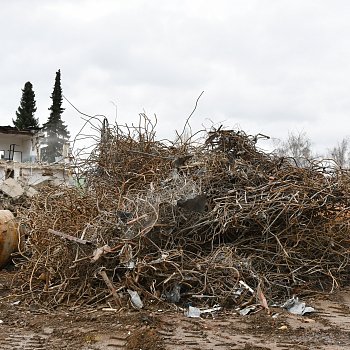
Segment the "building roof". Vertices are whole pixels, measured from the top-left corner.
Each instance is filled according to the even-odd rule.
[[[9,134],[26,135],[30,135],[30,136],[36,133],[41,129],[39,128],[32,128],[20,130],[15,127],[9,126],[0,126],[0,133],[5,134]]]

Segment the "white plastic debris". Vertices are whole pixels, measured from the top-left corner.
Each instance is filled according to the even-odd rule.
[[[132,304],[135,308],[139,309],[143,308],[143,304],[139,295],[137,292],[129,289],[127,289],[128,294],[129,292],[131,302]]]
[[[199,308],[195,307],[189,306],[187,310],[185,312],[185,316],[192,318],[199,318],[201,314],[201,312]]]
[[[243,316],[245,316],[256,310],[257,306],[255,305],[250,305],[252,306],[247,306],[246,308],[239,310],[239,314]]]
[[[200,309],[196,307],[189,306],[187,310],[185,310],[185,316],[192,318],[198,318],[202,315],[200,314],[206,314],[213,313],[222,309],[222,307],[218,305],[214,305],[212,308],[204,309]]]
[[[299,315],[303,315],[307,313],[315,312],[316,311],[313,307],[307,306],[306,306],[305,302],[300,302],[298,298],[299,297],[293,297],[285,302],[282,306],[284,308],[289,312],[293,314]]]
[[[219,311],[223,308],[222,307],[218,305],[214,305],[212,308],[206,309],[201,310],[201,314],[210,313],[217,312],[215,311]]]

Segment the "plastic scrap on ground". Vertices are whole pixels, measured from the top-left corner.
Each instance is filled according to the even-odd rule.
[[[292,314],[301,315],[301,316],[307,313],[311,313],[316,311],[313,307],[309,306],[306,306],[306,303],[304,302],[299,301],[298,297],[293,297],[285,302],[282,306],[285,309]]]

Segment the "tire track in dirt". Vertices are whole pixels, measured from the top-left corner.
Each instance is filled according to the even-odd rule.
[[[38,334],[33,332],[28,332],[20,331],[13,329],[14,330],[9,330],[8,335],[0,339],[0,349],[7,350],[39,350],[48,349],[48,341],[47,337]]]
[[[127,314],[107,314],[101,311],[75,312],[39,313],[33,312],[24,307],[0,303],[3,323],[0,324],[0,350],[61,350],[65,349],[90,350],[124,350],[129,349],[160,350],[268,350],[285,350],[289,349],[302,350],[338,350],[350,348],[350,293],[348,290],[333,296],[318,296],[314,299],[310,299],[307,303],[318,311],[306,316],[293,315],[279,308],[271,309],[270,315],[263,311],[254,315],[240,316],[233,310],[226,310],[206,318],[188,318],[182,313],[170,311],[151,311],[131,312]]]
[[[350,327],[349,316],[342,312],[335,312],[344,310],[338,305],[338,309],[334,308],[327,313],[320,307],[320,312],[311,319],[286,313],[279,315],[276,321],[269,316],[262,314],[242,317],[234,314],[220,315],[215,319],[208,319],[186,318],[182,314],[173,315],[169,323],[169,317],[164,316],[158,333],[164,345],[167,350],[225,350],[254,349],[287,350],[291,349],[302,350],[316,349],[323,350],[338,350],[347,348],[350,344]],[[331,314],[331,318],[324,318]],[[337,321],[332,324],[332,320]]]
[[[102,330],[92,329],[87,329],[63,327],[55,329],[58,332],[51,334],[46,334],[42,332],[29,331],[21,328],[8,328],[5,326],[6,330],[2,330],[0,338],[0,350],[53,350],[70,349],[93,350],[125,350],[128,334],[124,331],[113,330],[113,332],[109,330],[105,334]]]
[[[232,322],[221,319],[185,319],[184,316],[179,316],[171,323],[164,321],[161,328],[158,332],[162,339],[166,349],[177,350],[206,350],[241,349],[248,344],[263,343],[262,339],[256,336],[247,334],[244,331],[244,326],[239,327],[237,322]]]

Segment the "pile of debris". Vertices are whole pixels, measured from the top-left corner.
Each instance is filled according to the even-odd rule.
[[[97,147],[80,167],[80,188],[54,187],[42,188],[22,217],[29,237],[26,248],[22,253],[27,259],[19,273],[24,281],[22,290],[30,291],[33,298],[51,306],[63,304],[74,305],[95,305],[113,297],[118,308],[130,303],[137,308],[156,299],[181,304],[236,306],[246,305],[257,296],[271,301],[314,290],[331,290],[346,282],[349,274],[350,244],[350,227],[347,215],[350,202],[349,175],[342,171],[327,172],[316,162],[308,168],[299,168],[290,161],[259,150],[255,145],[259,136],[250,136],[241,131],[219,129],[208,132],[202,142],[179,142],[175,144],[156,141],[153,124],[146,118],[144,127],[104,127]]]
[[[19,207],[27,206],[29,205],[27,200],[31,198],[38,193],[34,186],[25,185],[18,181],[10,177],[0,183],[0,209],[7,209],[13,212],[17,212],[16,208]]]
[[[72,186],[74,182],[70,173],[69,164],[52,164],[8,162],[0,162],[3,170],[5,169],[0,176],[0,210],[5,209],[10,210],[15,213],[22,207],[26,207],[30,204],[30,199],[35,195],[41,187],[49,185],[52,186],[59,186],[63,184],[68,186]]]

